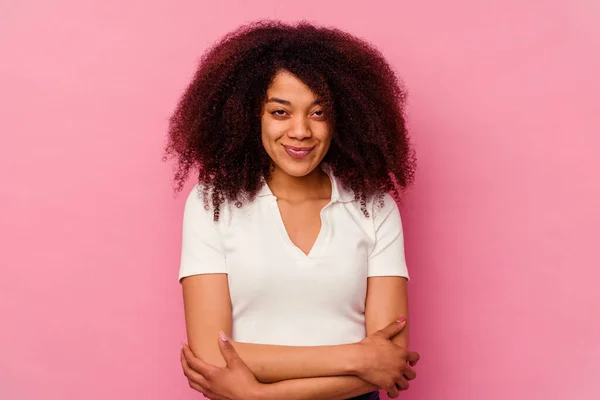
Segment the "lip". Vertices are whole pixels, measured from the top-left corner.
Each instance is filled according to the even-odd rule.
[[[314,150],[315,146],[309,147],[303,147],[289,146],[283,145],[284,148],[287,154],[294,158],[299,159],[306,157],[309,154]]]

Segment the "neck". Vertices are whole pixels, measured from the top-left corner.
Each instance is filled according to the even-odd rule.
[[[276,167],[272,173],[268,182],[269,187],[274,196],[281,199],[300,201],[317,198],[331,198],[331,182],[326,173],[322,171],[320,167],[316,168],[307,175],[300,177],[291,176],[280,169]]]

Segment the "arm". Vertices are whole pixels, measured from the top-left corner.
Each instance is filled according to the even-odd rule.
[[[189,347],[184,345],[182,351],[182,367],[191,387],[201,393],[208,398],[259,400],[278,400],[282,398],[299,400],[304,399],[320,400],[344,399],[362,394],[374,390],[376,386],[367,384],[354,377],[313,378],[289,380],[273,384],[262,384],[258,382],[252,372],[239,356],[228,338],[221,334],[219,341],[220,352],[226,361],[226,368],[220,368],[206,363],[193,355]],[[385,330],[389,333],[398,332],[398,324],[392,324]],[[396,397],[397,389],[394,394],[390,397]],[[394,346],[388,339],[389,345]]]
[[[367,336],[385,326],[392,320],[398,316],[408,316],[408,302],[407,285],[409,278],[405,255],[404,242],[404,232],[400,212],[393,198],[389,194],[385,196],[385,202],[383,208],[374,213],[374,224],[376,244],[369,257],[368,266],[368,277],[367,295],[365,308]],[[392,339],[393,343],[408,349],[408,339],[409,333],[408,324],[411,322],[407,320],[407,324],[400,334]]]
[[[379,389],[355,376],[334,376],[332,377],[314,377],[303,379],[290,379],[275,383],[260,386],[254,397],[266,400],[285,398],[300,400],[307,399],[345,399]],[[399,277],[373,277],[368,280],[366,319],[370,335],[397,318],[396,315],[404,313],[407,307],[406,296],[406,279]],[[314,350],[329,349],[335,354],[336,348],[344,348],[345,346],[299,347],[251,345],[246,344],[241,346],[234,344],[236,350],[250,349],[252,354],[269,363],[270,367],[275,368],[279,364],[288,365],[290,371],[295,371],[297,366],[284,360],[278,360],[276,354],[285,354],[300,361],[309,361],[306,366],[311,367],[312,361],[305,359],[306,354],[313,354]],[[202,340],[205,342],[213,342],[217,344],[217,350],[220,359],[225,364],[222,354],[218,347],[218,341],[214,339],[217,334],[208,334],[209,325],[206,329],[202,329],[209,339],[211,335],[214,340]],[[394,337],[393,341],[406,343],[407,335],[399,334]],[[205,308],[208,313],[214,312],[219,313],[219,308],[214,306]],[[242,361],[246,362],[250,370],[254,373],[248,359],[244,360],[244,355],[240,354]],[[315,372],[324,368],[317,365],[312,367]],[[262,355],[258,354],[262,348],[268,350]],[[335,369],[335,362],[329,367]],[[299,371],[300,374],[308,375],[306,372]],[[209,286],[215,288],[214,281]],[[215,361],[207,360],[209,364]],[[213,296],[213,303],[217,296]],[[212,330],[218,332],[218,328]]]
[[[399,276],[378,276],[368,278],[368,284],[365,315],[366,315],[366,326],[367,336],[383,328],[400,315],[408,317],[407,279]],[[409,327],[410,321],[407,319],[406,325],[400,333],[392,338],[392,342],[397,345],[408,348],[409,340]]]
[[[263,386],[263,392],[258,396],[264,400],[285,398],[299,400],[308,400],[345,399],[379,389],[356,377],[331,377],[291,380]],[[367,335],[370,335],[386,326],[400,315],[407,316],[408,309],[407,296],[407,278],[388,276],[382,277],[369,277],[368,282],[365,317],[366,315]],[[408,331],[406,325],[403,330],[393,338],[392,342],[403,347],[408,347]]]
[[[342,400],[347,399],[377,390],[378,388],[364,381],[357,377],[349,376],[342,376],[338,377],[329,377],[313,378],[289,380],[272,384],[264,385],[255,398],[262,400],[277,400],[281,399],[298,400]]]
[[[237,352],[260,382],[272,382],[300,378],[346,375],[353,375],[361,361],[360,351],[356,344],[332,346],[278,346],[231,342]],[[219,349],[217,338],[219,332],[224,331],[230,338],[232,329],[231,305],[226,274],[205,274],[187,277],[182,280],[186,326],[189,345],[195,355],[206,362],[219,367],[225,366],[225,361]]]
[[[252,371],[260,370],[263,379],[258,379],[263,382],[275,382],[288,379],[316,377],[326,377],[344,375],[356,375],[360,356],[355,345],[326,346],[312,347],[292,347],[250,344],[233,342],[235,348],[244,360],[248,360],[248,365]],[[407,278],[398,276],[375,276],[368,279],[367,293],[365,311],[367,336],[371,335],[397,320],[399,316],[408,316]],[[400,333],[392,338],[392,343],[407,349],[409,335],[408,320]],[[280,359],[280,354],[286,358]],[[287,375],[282,371],[288,371]]]

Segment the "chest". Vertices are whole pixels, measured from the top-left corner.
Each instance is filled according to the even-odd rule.
[[[322,210],[328,205],[328,200],[316,200],[294,204],[289,202],[281,200],[277,202],[279,214],[282,223],[288,240],[303,253],[307,255],[310,253],[316,242],[322,229]],[[275,215],[276,220],[278,215]]]
[[[227,233],[225,239],[225,251],[231,298],[235,313],[245,309],[259,309],[267,304],[271,307],[284,306],[293,310],[345,307],[363,308],[366,289],[368,256],[372,243],[361,223],[362,219],[348,217],[340,204],[313,204],[303,209],[294,208],[280,202],[273,201],[257,212],[236,220]]]

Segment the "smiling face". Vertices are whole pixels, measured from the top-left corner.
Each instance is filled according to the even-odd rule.
[[[326,155],[331,143],[331,136],[329,125],[324,114],[324,108],[314,93],[301,81],[289,72],[283,71],[277,73],[267,91],[266,99],[262,107],[261,124],[261,131],[262,143],[267,153],[273,162],[278,173],[282,172],[293,177],[301,177],[306,176],[313,172]]]

